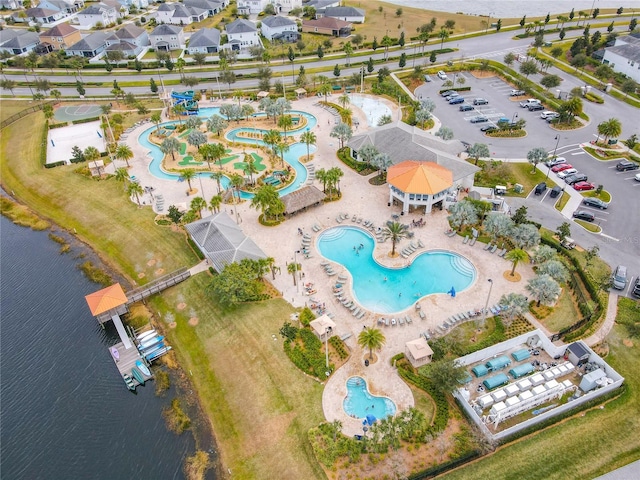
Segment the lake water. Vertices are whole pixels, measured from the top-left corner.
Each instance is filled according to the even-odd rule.
[[[1,390],[0,436],[3,479],[131,479],[135,478],[182,479],[183,459],[195,451],[193,436],[188,433],[178,436],[167,431],[161,412],[175,394],[163,398],[155,397],[153,381],[145,387],[139,387],[136,396],[127,390],[106,348],[118,340],[114,330],[102,330],[89,311],[83,296],[100,288],[86,279],[77,267],[81,261],[73,254],[59,255],[60,246],[47,238],[47,232],[36,232],[15,225],[1,216],[0,271],[1,334],[0,341],[2,386]]]

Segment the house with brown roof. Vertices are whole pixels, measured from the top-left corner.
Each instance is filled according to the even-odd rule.
[[[337,37],[345,37],[351,35],[352,24],[335,18],[327,17],[321,17],[323,18],[308,20],[303,20],[302,25],[302,32],[329,35]]]
[[[72,45],[80,41],[82,38],[80,31],[67,23],[61,23],[42,33],[39,36],[42,43],[47,43],[52,46],[54,50],[65,50]]]

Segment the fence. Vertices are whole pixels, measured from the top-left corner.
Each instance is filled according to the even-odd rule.
[[[46,102],[28,108],[19,112],[4,120],[0,124],[0,129],[2,129],[18,120],[23,117],[39,110],[43,109],[44,105],[50,105],[54,106],[57,102]]]

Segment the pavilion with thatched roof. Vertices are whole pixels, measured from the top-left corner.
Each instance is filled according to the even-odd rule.
[[[300,211],[303,211],[310,207],[320,205],[325,201],[326,197],[325,193],[324,193],[314,186],[305,186],[280,198],[284,205],[284,215],[292,215]]]

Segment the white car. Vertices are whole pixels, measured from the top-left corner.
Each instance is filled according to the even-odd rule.
[[[542,112],[541,112],[540,116],[542,119],[555,118],[559,117],[559,114],[555,112],[551,111],[544,111]]]
[[[438,78],[444,81],[448,79],[447,74],[443,71],[438,71],[437,74]]]
[[[634,178],[635,178],[635,180],[640,182],[640,173],[639,173],[637,174],[636,174]]]
[[[567,169],[557,173],[557,176],[561,179],[563,179],[569,175],[576,173],[577,173],[577,169],[573,168],[568,168],[570,169]]]

